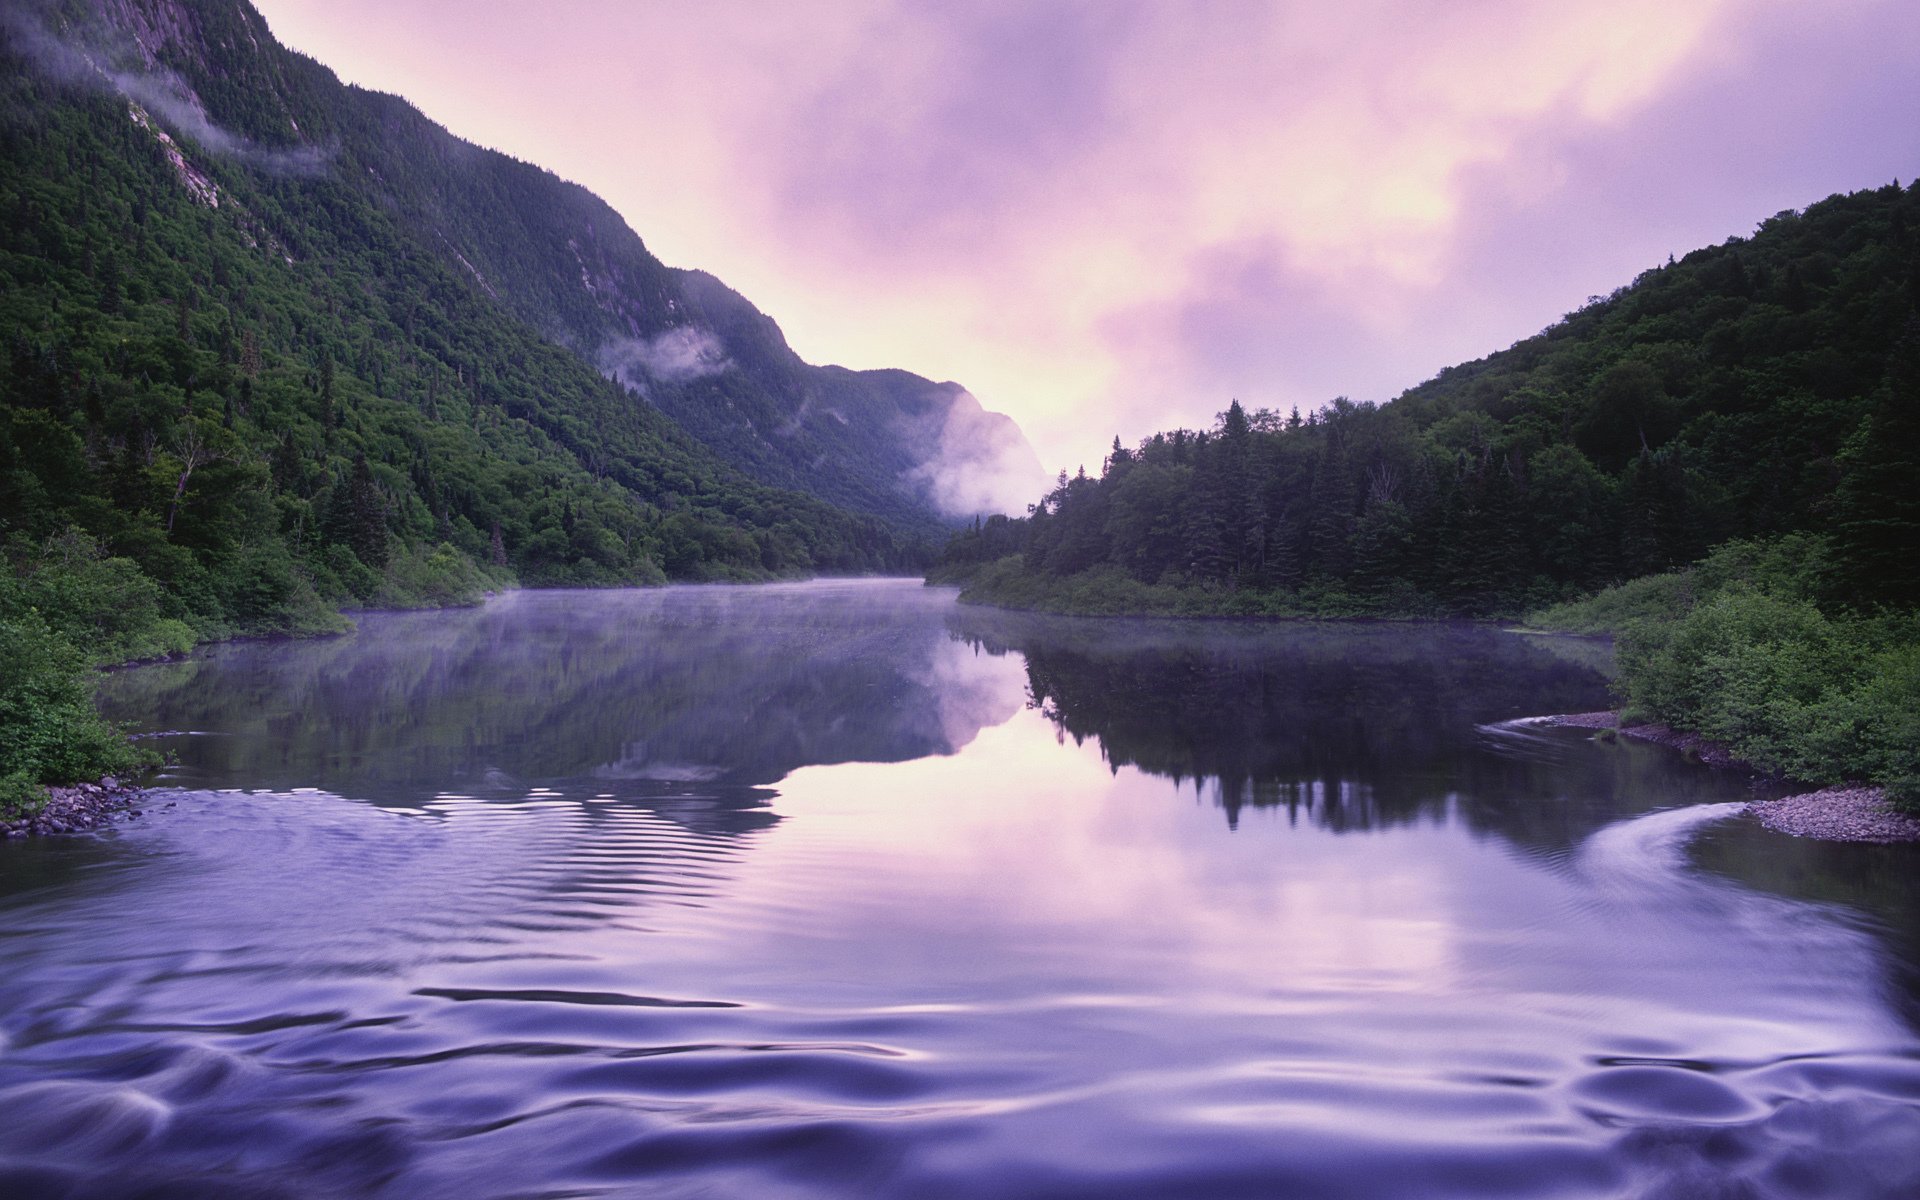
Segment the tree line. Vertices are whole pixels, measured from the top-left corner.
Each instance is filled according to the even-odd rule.
[[[937,577],[969,580],[980,600],[1065,609],[1506,616],[1691,562],[1732,538],[1768,538],[1814,527],[1829,532],[1849,604],[1911,604],[1920,589],[1920,503],[1911,482],[1920,463],[1920,192],[1896,184],[1777,215],[1755,233],[1654,269],[1506,351],[1449,370],[1384,405],[1337,399],[1306,417],[1229,405],[1210,429],[1159,432],[1130,448],[1116,440],[1098,475],[1066,475],[1021,518],[988,518],[957,534],[945,548]]]

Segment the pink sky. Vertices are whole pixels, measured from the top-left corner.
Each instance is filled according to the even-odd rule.
[[[1108,441],[1205,423],[1233,397],[1255,406],[1312,408],[1338,394],[1383,401],[1447,365],[1499,349],[1672,255],[1741,234],[1779,210],[1920,173],[1920,6],[1909,0],[1423,0],[1117,0],[638,3],[629,0],[255,0],[278,36],[355,83],[405,96],[456,134],[550,168],[608,199],[666,263],[712,270],[777,319],[803,357],[857,367],[895,366],[962,383],[1025,427],[1049,467],[1097,466]]]

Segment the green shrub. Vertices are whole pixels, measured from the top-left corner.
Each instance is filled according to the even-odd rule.
[[[431,548],[423,546],[411,547],[394,556],[388,564],[383,581],[370,602],[376,606],[398,608],[459,606],[476,604],[499,586],[467,556],[450,544],[444,542]]]
[[[1677,622],[1636,622],[1621,633],[1617,654],[1634,706],[1668,721],[1731,741],[1745,725],[1763,722],[1762,710],[1777,703],[1807,704],[1851,667],[1850,654],[1836,628],[1812,604],[1744,590],[1719,595],[1699,605]]]
[[[12,819],[37,811],[46,801],[46,793],[42,785],[35,781],[28,771],[18,770],[0,776],[0,818]]]
[[[1856,732],[1859,760],[1866,765],[1863,774],[1884,786],[1889,799],[1898,807],[1920,814],[1920,641],[1910,640],[1876,654],[1865,667],[1861,683],[1844,698],[1840,719]]]
[[[125,642],[120,650],[110,657],[112,661],[142,661],[186,655],[201,640],[199,634],[185,622],[174,618],[161,618]]]
[[[167,613],[168,598],[163,588],[129,558],[109,555],[94,538],[73,528],[36,546],[16,540],[8,549],[18,565],[16,578],[0,600],[0,615],[31,609],[95,663],[111,663],[161,655],[189,648],[198,640],[191,629]],[[185,645],[177,645],[184,628]]]
[[[1586,599],[1558,604],[1528,614],[1524,622],[1533,627],[1571,633],[1588,634],[1617,632],[1637,623],[1675,619],[1692,607],[1694,600],[1694,576],[1690,570],[1641,577],[1606,589]]]
[[[1826,615],[1809,600],[1757,591],[1742,582],[1700,603],[1678,621],[1637,621],[1621,634],[1616,655],[1630,718],[1653,718],[1718,739],[1755,766],[1811,783],[1830,784],[1862,780],[1882,785],[1895,803],[1920,808],[1920,644],[1910,619]]]
[[[0,617],[0,808],[16,811],[38,801],[38,785],[64,783],[132,769],[147,761],[118,730],[101,717],[93,705],[91,671],[85,654],[31,610]]]

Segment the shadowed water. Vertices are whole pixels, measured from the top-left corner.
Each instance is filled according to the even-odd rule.
[[[67,1197],[1910,1197],[1920,1193],[1920,1044],[1909,1016],[1915,915],[1913,848],[1814,847],[1765,833],[1738,812],[1748,785],[1652,746],[1603,744],[1517,719],[1606,703],[1590,654],[1480,628],[1075,621],[962,609],[942,589],[870,583],[506,596],[477,611],[371,616],[350,639],[236,645],[107,678],[105,703],[178,756],[150,815],[98,837],[0,845],[0,1196]]]

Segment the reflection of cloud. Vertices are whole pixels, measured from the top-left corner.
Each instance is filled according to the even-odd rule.
[[[949,515],[968,516],[983,513],[1021,513],[1046,490],[1046,475],[1030,443],[1012,420],[1002,414],[986,411],[972,394],[953,385],[940,385],[952,393],[946,408],[918,421],[908,430],[909,442],[923,461],[906,474],[907,483],[924,490],[938,508]]]
[[[957,640],[944,640],[934,643],[924,672],[911,673],[916,682],[924,684],[935,700],[944,743],[955,753],[970,744],[983,730],[1004,724],[1022,708],[1028,691],[1024,664],[1018,655],[988,653]]]
[[[781,784],[782,805],[797,811],[851,816],[835,823],[865,871],[866,889],[887,896],[883,912],[863,907],[818,918],[881,930],[869,944],[923,945],[949,964],[991,961],[1016,974],[1025,959],[1079,961],[1088,948],[1150,953],[1176,980],[1212,982],[1271,973],[1282,963],[1289,983],[1302,988],[1362,976],[1383,987],[1443,989],[1451,982],[1456,946],[1447,887],[1459,859],[1434,852],[1442,838],[1418,828],[1360,837],[1286,824],[1283,814],[1255,814],[1241,834],[1229,834],[1167,781],[1104,762],[1097,745],[1064,739],[1039,713],[1024,711],[984,731],[966,754],[894,764],[802,769]],[[1477,843],[1472,867],[1513,872],[1513,860],[1494,844]],[[787,826],[759,846],[775,862],[803,832]]]
[[[645,393],[652,382],[682,383],[723,372],[732,365],[721,342],[709,331],[691,326],[680,326],[646,339],[624,338],[612,340],[602,346],[597,356],[598,366],[603,373]]]

